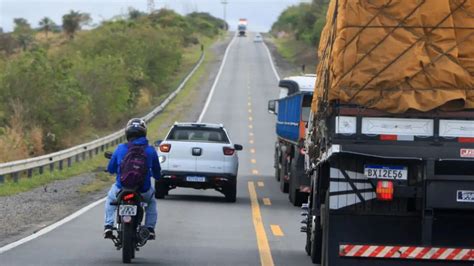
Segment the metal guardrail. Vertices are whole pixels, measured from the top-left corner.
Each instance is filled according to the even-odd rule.
[[[9,162],[0,164],[0,183],[5,182],[5,176],[10,175],[15,182],[17,181],[21,173],[25,172],[28,177],[32,177],[34,169],[38,169],[39,174],[43,174],[45,166],[51,171],[55,170],[55,163],[60,171],[64,168],[64,162],[68,168],[72,165],[73,161],[77,162],[85,160],[92,157],[105,150],[110,146],[119,144],[125,140],[124,129],[121,130],[96,140],[60,151],[37,157]],[[205,54],[202,52],[200,57],[192,69],[181,82],[177,88],[159,105],[142,118],[147,122],[151,120],[163,110],[171,101],[179,93],[201,64],[203,62]]]

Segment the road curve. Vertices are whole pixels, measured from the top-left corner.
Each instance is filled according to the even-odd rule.
[[[311,265],[304,251],[304,234],[299,232],[299,209],[291,206],[286,195],[281,193],[273,176],[273,150],[275,137],[274,128],[275,118],[266,111],[267,101],[278,96],[277,81],[272,69],[263,43],[253,43],[253,33],[246,37],[237,37],[229,49],[228,56],[202,121],[207,122],[223,123],[229,132],[234,143],[243,144],[244,150],[239,154],[240,160],[237,203],[227,203],[220,193],[211,190],[201,191],[183,188],[170,191],[170,196],[158,202],[159,216],[156,241],[149,242],[138,254],[133,264],[144,265]],[[40,237],[8,251],[0,255],[0,265],[116,265],[121,263],[121,253],[115,250],[111,242],[102,239],[103,205],[101,204],[79,217]]]

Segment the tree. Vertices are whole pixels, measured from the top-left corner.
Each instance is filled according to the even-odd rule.
[[[48,17],[44,17],[44,18],[40,20],[39,25],[42,31],[44,31],[46,38],[47,40],[48,38],[48,33],[52,30],[55,25],[55,23]]]
[[[86,13],[82,13],[75,11],[71,10],[70,13],[63,16],[63,29],[67,35],[68,35],[71,40],[73,39],[76,32],[81,29],[82,26],[88,24],[91,20],[90,15]]]
[[[32,30],[30,25],[27,21],[26,19],[20,18],[15,18],[14,21],[15,25],[13,33],[14,38],[16,39],[24,51],[26,51],[28,47],[33,41],[33,30]]]

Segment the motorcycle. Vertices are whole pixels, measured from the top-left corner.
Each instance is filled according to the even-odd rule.
[[[150,236],[149,229],[141,225],[144,216],[146,204],[140,193],[135,189],[129,189],[123,188],[117,195],[117,200],[112,202],[111,205],[117,206],[116,225],[113,229],[114,234],[112,240],[117,250],[122,249],[122,263],[130,263],[131,259],[135,258],[135,252],[145,245]],[[111,159],[113,153],[109,152],[105,152],[104,155],[107,159]]]

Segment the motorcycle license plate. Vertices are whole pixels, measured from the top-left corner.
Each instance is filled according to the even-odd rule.
[[[120,205],[119,208],[119,215],[122,216],[136,216],[137,214],[137,206],[135,205]]]
[[[407,180],[408,172],[407,167],[401,166],[394,166],[374,165],[366,165],[364,171],[365,169],[364,173],[367,178],[382,179],[403,180]]]

